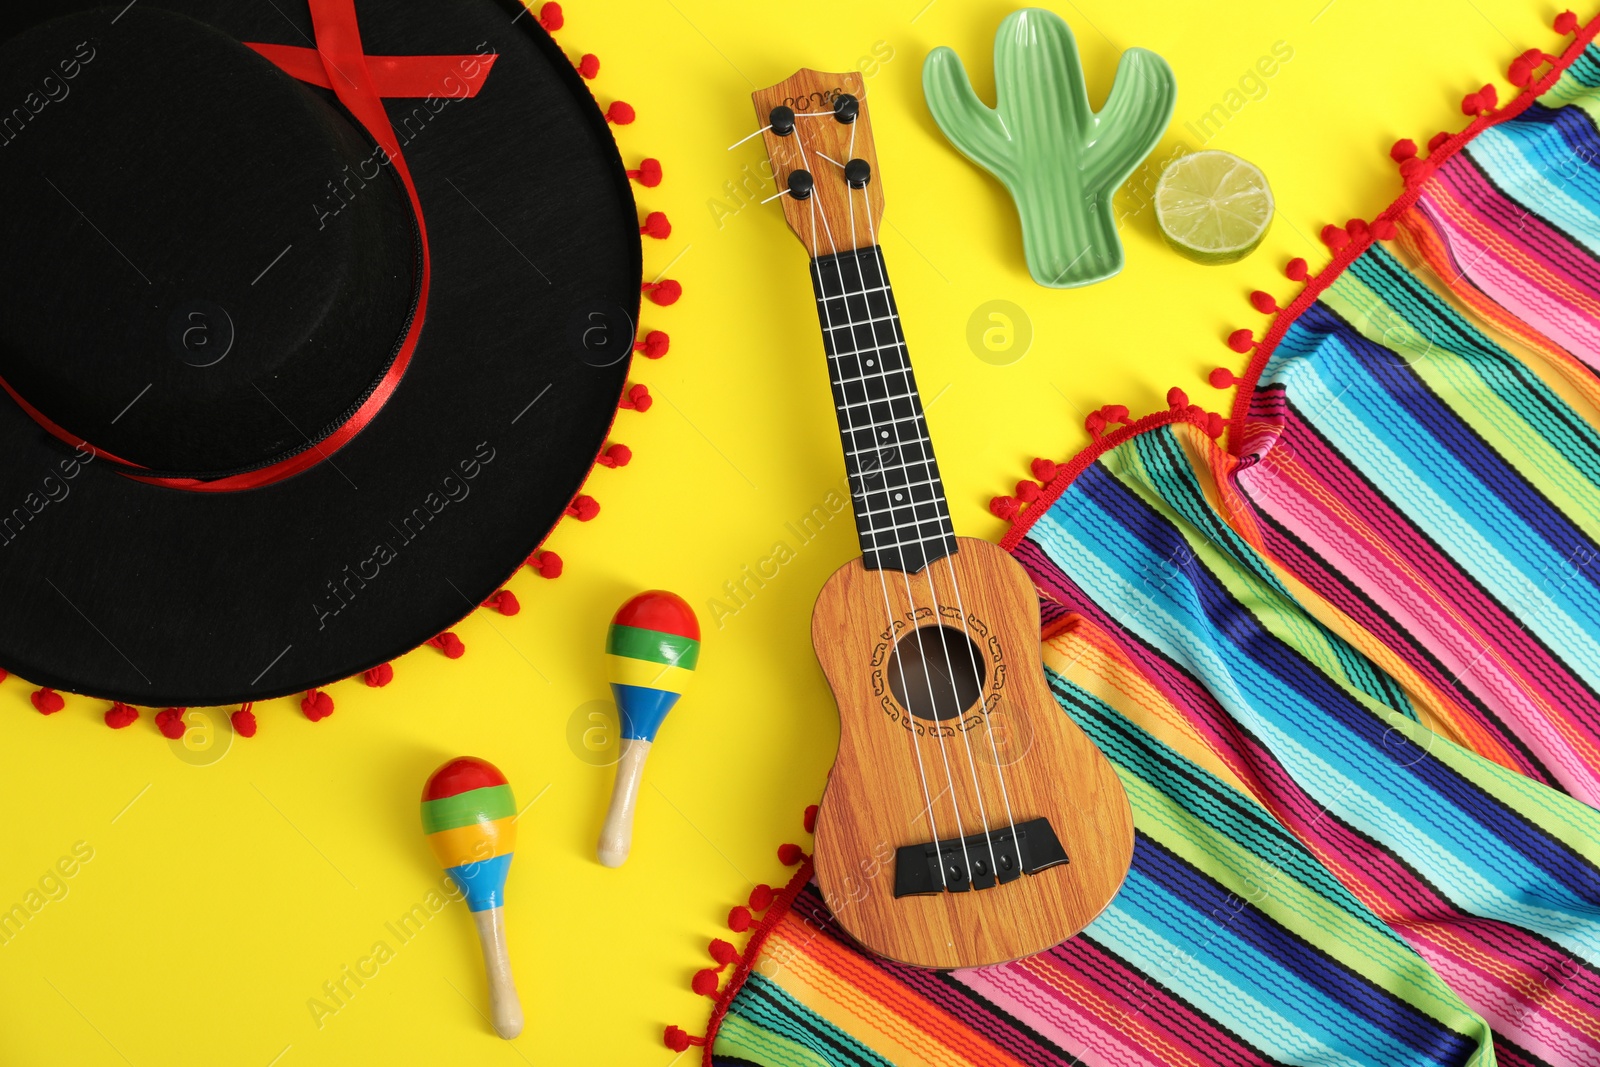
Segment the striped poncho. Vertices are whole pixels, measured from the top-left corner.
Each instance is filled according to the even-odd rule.
[[[1047,678],[1061,707],[1114,761],[1132,802],[1138,839],[1126,888],[1080,937],[1012,965],[947,972],[919,971],[866,956],[833,924],[804,864],[771,906],[719,994],[703,1056],[714,1064],[1174,1067],[1600,1064],[1600,545],[1600,49],[1564,15],[1576,38],[1562,57],[1524,56],[1529,91],[1419,155],[1397,145],[1407,190],[1373,221],[1325,233],[1335,256],[1256,343],[1225,430],[1177,394],[1171,409],[1109,433],[1051,477],[1004,541],[1034,576],[1045,610]],[[668,1044],[699,1043],[673,1029]]]

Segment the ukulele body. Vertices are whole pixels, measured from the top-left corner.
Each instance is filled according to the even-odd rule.
[[[1115,769],[1052,698],[1043,675],[1037,596],[1022,567],[998,546],[983,540],[957,537],[958,550],[915,573],[867,569],[859,557],[833,574],[819,595],[813,615],[813,643],[840,710],[840,747],[820,805],[815,834],[815,872],[825,899],[839,924],[869,950],[899,962],[938,969],[990,965],[1044,951],[1077,933],[1104,909],[1124,882],[1134,846],[1131,810]],[[948,888],[896,896],[898,848],[946,842],[1041,818],[1046,819],[1068,860],[982,888]],[[992,854],[980,843],[959,854],[980,865]],[[978,676],[984,700],[974,698]]]

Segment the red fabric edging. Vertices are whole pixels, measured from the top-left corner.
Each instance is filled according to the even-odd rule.
[[[1023,538],[1039,516],[1047,510],[1085,469],[1107,451],[1141,433],[1160,426],[1177,423],[1189,423],[1205,431],[1205,422],[1184,409],[1168,409],[1149,414],[1132,423],[1104,435],[1083,448],[1068,462],[1060,467],[1055,477],[1042,489],[1039,498],[1029,503],[999,543],[1002,548],[1010,552]]]
[[[717,997],[705,1031],[702,1067],[714,1067],[712,1050],[721,1024],[732,1002],[744,985],[764,944],[779,922],[789,911],[795,898],[813,876],[813,859],[807,855],[793,876],[777,894],[758,925],[748,938],[745,949],[736,963],[732,977]]]
[[[1550,89],[1600,31],[1600,15],[1583,25],[1570,45],[1543,76],[1521,92],[1502,109],[1481,114],[1423,159],[1421,169],[1407,180],[1407,189],[1371,221],[1393,221],[1413,205],[1430,175],[1483,131],[1518,116],[1540,96]],[[1367,231],[1351,237],[1348,243],[1336,251],[1333,260],[1305,284],[1300,294],[1277,315],[1265,335],[1255,345],[1254,352],[1236,394],[1228,427],[1227,445],[1230,453],[1238,456],[1247,412],[1263,369],[1289,327],[1375,240],[1370,223]]]

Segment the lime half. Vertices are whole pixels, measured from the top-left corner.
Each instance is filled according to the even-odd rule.
[[[1180,157],[1165,168],[1156,187],[1154,199],[1157,225],[1166,242],[1187,257],[1204,264],[1224,264],[1242,259],[1257,247],[1269,228],[1274,212],[1274,199],[1262,170],[1231,153],[1207,149]]]

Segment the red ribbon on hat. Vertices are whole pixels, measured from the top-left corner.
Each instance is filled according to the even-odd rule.
[[[123,475],[140,482],[193,491],[224,492],[256,488],[272,484],[313,467],[353,439],[383,407],[405,374],[423,327],[431,277],[431,261],[422,204],[382,101],[387,97],[440,97],[458,99],[476,97],[497,57],[493,54],[414,56],[369,56],[363,52],[353,0],[309,0],[316,48],[249,42],[245,44],[298,80],[332,91],[384,152],[409,197],[417,225],[421,252],[415,315],[389,369],[369,396],[342,426],[304,451],[263,468],[212,480],[139,475],[140,465],[123,460],[66,431],[26,401],[1,378],[0,386],[43,428],[66,443],[121,465]]]

